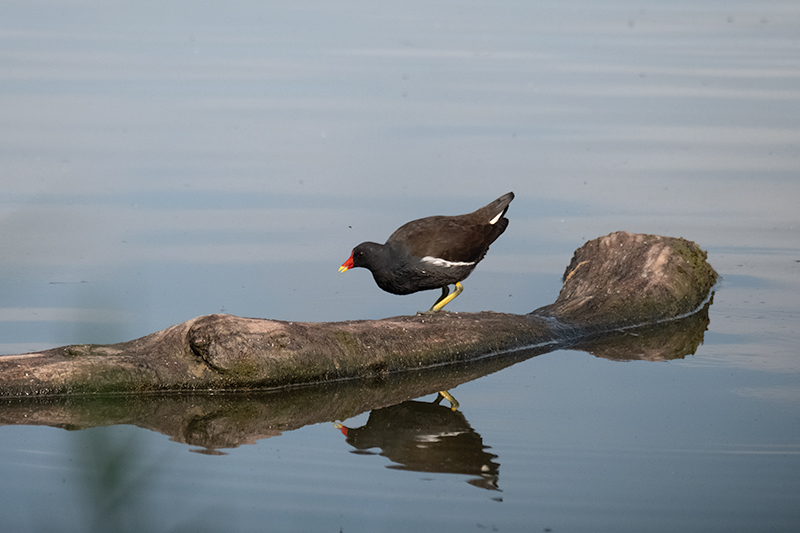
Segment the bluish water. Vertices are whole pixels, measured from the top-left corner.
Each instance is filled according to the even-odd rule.
[[[0,353],[11,354],[74,343],[110,343],[132,339],[214,311],[285,320],[330,321],[410,314],[432,305],[434,292],[398,297],[379,291],[366,271],[336,272],[357,242],[384,239],[400,224],[421,216],[467,212],[512,189],[517,194],[508,215],[512,222],[448,309],[525,313],[555,300],[571,253],[585,241],[618,230],[686,237],[702,245],[720,275],[703,343],[691,356],[667,362],[616,362],[569,350],[541,355],[455,388],[461,419],[435,418],[441,436],[424,435],[402,448],[389,442],[360,449],[328,421],[279,425],[252,435],[229,434],[231,445],[214,455],[196,437],[219,421],[209,416],[194,435],[169,434],[164,421],[83,429],[39,426],[53,420],[32,411],[30,425],[0,426],[0,521],[3,531],[401,531],[418,530],[463,531],[796,531],[800,520],[800,215],[800,7],[790,2],[709,2],[684,2],[336,3],[236,2],[218,6],[192,3],[12,3],[3,7],[0,38]],[[415,450],[445,460],[451,444],[475,460],[457,469],[423,462]],[[353,429],[374,425],[382,413],[363,413],[341,422]]]

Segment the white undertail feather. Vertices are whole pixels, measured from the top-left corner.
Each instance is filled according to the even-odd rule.
[[[499,214],[498,214],[492,219],[489,222],[490,225],[493,225],[499,221],[503,214],[502,210]]]

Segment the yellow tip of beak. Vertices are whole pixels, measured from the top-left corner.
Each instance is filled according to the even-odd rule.
[[[339,267],[338,271],[341,273],[345,272],[345,271],[349,270],[349,268],[343,265]]]

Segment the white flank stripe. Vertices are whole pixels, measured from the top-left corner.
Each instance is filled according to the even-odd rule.
[[[501,218],[503,213],[501,212],[492,219],[489,222],[490,225],[493,225],[498,222],[500,218]]]
[[[424,256],[421,260],[434,266],[447,267],[469,266],[476,264],[473,262],[454,262],[448,261],[443,259],[430,256]]]

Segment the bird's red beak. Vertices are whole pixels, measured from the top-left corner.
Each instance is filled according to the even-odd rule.
[[[339,273],[344,272],[348,270],[354,266],[353,261],[353,255],[351,252],[351,255],[349,259],[339,267]]]

